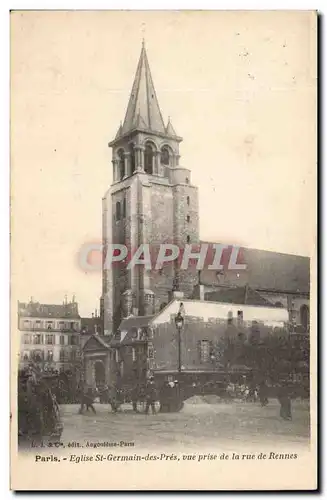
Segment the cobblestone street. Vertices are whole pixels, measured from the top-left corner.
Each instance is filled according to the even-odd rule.
[[[284,421],[279,416],[279,405],[276,400],[271,400],[268,406],[263,408],[259,404],[238,402],[211,404],[191,404],[186,402],[182,411],[178,413],[167,413],[152,415],[134,414],[131,409],[131,405],[124,405],[117,414],[112,414],[108,405],[95,404],[96,415],[89,411],[82,415],[78,415],[79,405],[61,405],[61,411],[64,427],[62,438],[63,443],[82,447],[86,446],[86,442],[99,443],[103,442],[118,443],[122,441],[124,448],[134,442],[134,451],[140,447],[153,448],[206,448],[222,447],[232,449],[244,446],[267,446],[290,447],[296,445],[309,445],[309,403],[305,401],[294,401],[293,406],[293,421]]]

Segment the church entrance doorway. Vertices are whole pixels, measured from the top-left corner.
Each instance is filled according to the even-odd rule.
[[[102,361],[96,361],[94,365],[95,381],[97,387],[103,386],[105,383],[105,369],[104,365]]]

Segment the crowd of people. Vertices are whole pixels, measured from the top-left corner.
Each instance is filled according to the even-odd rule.
[[[134,385],[127,390],[114,383],[93,388],[80,384],[73,387],[64,377],[50,377],[31,369],[21,373],[19,377],[18,400],[18,421],[19,435],[23,436],[27,434],[42,435],[60,435],[62,431],[59,408],[59,404],[80,403],[79,413],[83,414],[89,411],[96,413],[95,402],[107,404],[111,413],[118,413],[123,403],[130,403],[132,412],[145,414],[161,412],[175,412],[181,409],[185,401],[189,396],[186,390],[190,390],[190,394],[209,394],[207,387],[199,385],[195,382],[188,389],[176,380],[166,381],[160,384],[160,389],[156,385],[153,376],[144,382],[136,381]],[[263,408],[269,404],[269,399],[277,397],[280,405],[280,417],[285,420],[292,420],[292,400],[296,395],[290,380],[285,379],[268,385],[266,380],[247,380],[247,376],[233,382],[230,381],[222,392],[222,399],[239,400],[246,402],[260,403]]]
[[[123,403],[130,403],[135,414],[141,411],[147,414],[151,411],[154,415],[157,411],[155,402],[160,401],[160,412],[170,412],[179,411],[183,405],[183,395],[180,393],[184,390],[180,385],[177,380],[163,383],[159,391],[152,376],[145,384],[136,383],[127,394],[120,390],[115,384],[107,385],[94,389],[87,387],[82,391],[81,396],[79,413],[82,414],[90,409],[93,413],[97,413],[94,406],[95,401],[109,405],[112,413],[117,413]],[[259,402],[262,407],[268,406],[269,402],[269,388],[265,380],[258,383],[247,383],[244,379],[243,383],[229,384],[226,389],[226,395],[227,399],[237,399],[247,402]],[[274,385],[274,397],[277,397],[280,405],[280,416],[285,420],[292,420],[291,402],[294,395],[292,387],[287,380],[282,380]]]
[[[85,387],[85,390],[81,392],[81,397],[79,413],[82,414],[86,411],[90,410],[94,413],[96,413],[94,402],[97,400],[102,403],[110,405],[112,413],[116,413],[120,408],[121,404],[129,400],[132,405],[133,412],[139,412],[138,403],[143,403],[145,408],[144,413],[148,414],[151,407],[152,414],[156,413],[155,403],[158,399],[158,393],[154,382],[154,378],[150,377],[148,381],[144,384],[136,383],[132,388],[128,396],[115,384],[107,385],[93,389],[89,387]]]

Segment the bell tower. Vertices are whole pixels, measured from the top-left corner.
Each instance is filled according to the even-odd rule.
[[[103,242],[104,254],[109,244],[125,244],[132,254],[142,244],[146,243],[150,245],[151,255],[156,256],[160,243],[172,243],[182,247],[188,243],[198,243],[198,197],[197,188],[191,184],[190,171],[180,165],[179,144],[183,139],[176,134],[170,119],[165,125],[162,117],[151,74],[145,47],[143,42],[140,56],[124,121],[119,127],[115,139],[108,144],[112,149],[113,182],[103,199]],[[196,272],[184,271],[179,272],[174,263],[168,264],[161,270],[147,269],[142,264],[127,269],[127,261],[103,270],[102,298],[105,334],[109,334],[117,329],[122,318],[131,315],[152,315],[168,302],[168,296],[174,285],[187,295],[191,295],[196,279]]]

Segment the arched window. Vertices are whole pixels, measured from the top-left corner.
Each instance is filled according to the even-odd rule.
[[[121,148],[118,152],[118,172],[119,180],[121,180],[124,178],[125,172],[125,165],[124,156],[124,152]]]
[[[120,220],[121,218],[121,206],[120,202],[116,202],[116,220]]]
[[[133,174],[135,170],[135,152],[133,144],[131,144],[130,147],[130,153],[131,169],[131,173]]]
[[[170,163],[170,156],[169,151],[167,147],[163,147],[161,150],[160,159],[162,165],[167,165],[167,167]]]
[[[302,305],[300,309],[300,314],[301,324],[306,331],[308,331],[309,327],[309,309],[307,305]]]
[[[151,174],[153,173],[153,162],[154,152],[152,146],[149,144],[147,144],[145,148],[144,157],[144,169],[146,173]]]

